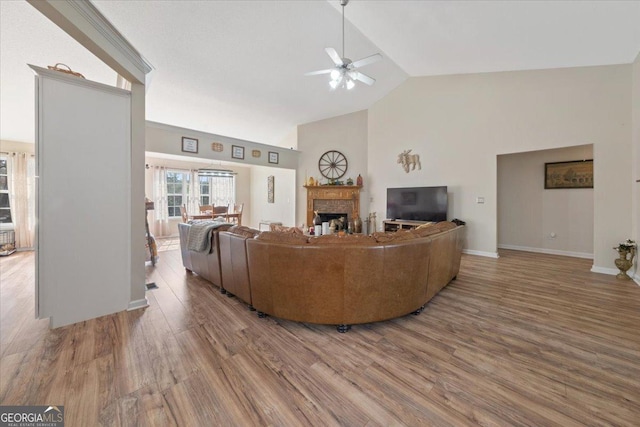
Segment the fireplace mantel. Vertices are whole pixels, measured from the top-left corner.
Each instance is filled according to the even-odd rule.
[[[322,213],[327,213],[336,212],[336,209],[346,209],[338,212],[348,212],[348,220],[352,220],[356,214],[360,214],[360,193],[362,186],[324,185],[326,186],[304,186],[307,190],[307,225],[312,225],[314,216],[314,209]],[[319,206],[326,203],[327,200],[329,205],[337,203],[344,206],[340,208],[324,208]]]

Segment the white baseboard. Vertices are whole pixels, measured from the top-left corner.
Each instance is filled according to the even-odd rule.
[[[466,254],[473,255],[481,256],[493,258],[499,258],[499,254],[497,252],[493,252],[479,251],[475,250],[463,249],[463,251],[462,252]]]
[[[593,265],[591,269],[591,272],[604,274],[611,275],[617,275],[620,271],[616,268],[599,267],[594,265]]]
[[[503,249],[523,251],[555,255],[574,257],[578,258],[593,259],[594,257],[592,253],[588,253],[558,250],[542,248],[524,247],[525,246],[507,245],[499,244],[498,247],[499,249]]]
[[[148,301],[145,296],[145,298],[136,300],[129,302],[127,309],[127,311],[130,311],[147,307],[149,305]]]

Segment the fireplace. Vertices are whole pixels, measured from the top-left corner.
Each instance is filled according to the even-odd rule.
[[[334,219],[339,219],[343,216],[348,222],[349,215],[346,213],[322,213],[320,212],[318,213],[320,217],[322,222],[329,222]]]
[[[353,220],[356,215],[360,215],[360,192],[361,186],[334,186],[328,185],[326,186],[305,186],[307,189],[307,225],[313,225],[314,211],[317,211],[321,216],[324,214],[332,214],[340,216],[345,216],[347,222]]]

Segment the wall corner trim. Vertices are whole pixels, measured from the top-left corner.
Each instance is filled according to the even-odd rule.
[[[145,296],[145,298],[132,301],[130,301],[126,310],[131,311],[147,307],[149,306],[148,301]]]
[[[478,250],[463,249],[463,253],[470,255],[482,256],[484,257],[495,258],[495,259],[499,258],[499,256],[498,252],[476,251]]]

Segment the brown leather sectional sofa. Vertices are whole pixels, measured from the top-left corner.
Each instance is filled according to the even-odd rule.
[[[220,282],[211,281],[257,310],[260,317],[267,315],[302,322],[338,325],[338,332],[346,332],[351,325],[386,320],[422,311],[424,305],[459,273],[464,227],[448,222],[442,222],[427,228],[391,233],[376,233],[372,236],[361,235],[309,237],[294,233],[270,232],[259,233],[255,230],[239,230],[235,227],[226,232],[214,233],[219,253]],[[194,264],[194,260],[202,258],[202,254],[191,254],[191,269],[185,262],[185,268],[200,274],[201,263]],[[209,270],[201,270],[209,275],[216,264],[213,260]],[[181,247],[186,247],[183,242],[181,230]]]

